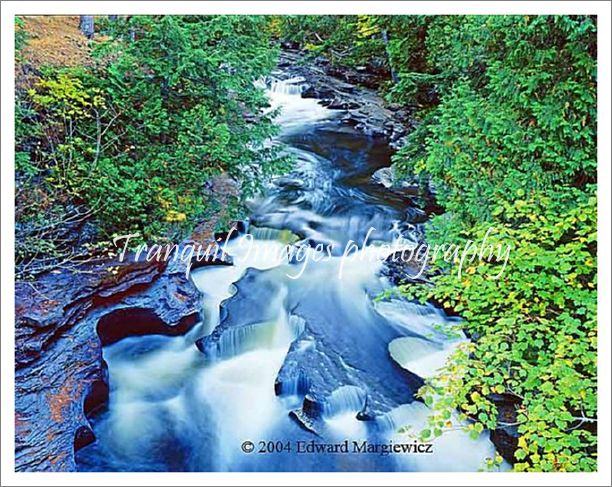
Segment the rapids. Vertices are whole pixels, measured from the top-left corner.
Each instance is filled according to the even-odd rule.
[[[460,430],[435,439],[432,454],[390,454],[354,452],[311,453],[298,451],[300,446],[368,440],[371,444],[413,443],[415,437],[397,432],[403,427],[417,433],[423,426],[429,409],[413,397],[423,378],[433,373],[464,337],[450,337],[440,331],[454,323],[439,310],[397,299],[377,303],[373,298],[392,285],[379,276],[381,245],[406,245],[415,240],[409,216],[410,201],[370,181],[373,172],[390,164],[390,151],[384,140],[369,138],[337,122],[337,112],[322,107],[316,100],[301,98],[305,80],[296,78],[267,83],[272,109],[281,108],[277,121],[283,130],[279,138],[296,160],[292,173],[274,179],[261,197],[250,202],[249,234],[230,240],[225,249],[235,262],[233,266],[210,266],[194,271],[191,277],[202,294],[203,321],[182,337],[152,335],[126,338],[104,348],[104,358],[109,367],[110,399],[106,409],[91,420],[97,441],[76,453],[81,471],[364,471],[478,470],[495,451],[487,438],[472,441]],[[286,255],[287,244],[306,244],[308,264]],[[342,254],[350,240],[359,247],[349,255]],[[244,452],[241,443],[253,441],[255,452]]]

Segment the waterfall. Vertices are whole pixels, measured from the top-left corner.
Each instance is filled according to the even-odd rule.
[[[301,95],[308,87],[303,78],[299,77],[285,79],[269,79],[264,81],[263,84],[267,89],[270,102],[270,111],[276,110],[280,110],[280,114],[276,117],[276,122],[282,127],[285,134],[298,130],[306,124],[313,124],[324,120],[328,120],[334,116],[334,111],[326,108],[320,104],[317,100],[308,98],[302,98]]]
[[[474,444],[460,430],[435,441],[441,452],[431,456],[298,455],[293,453],[249,454],[240,449],[243,441],[319,442],[352,440],[407,441],[398,431],[401,427],[416,432],[425,426],[429,409],[413,398],[420,379],[433,373],[465,337],[452,331],[456,321],[435,308],[399,299],[375,303],[374,298],[391,284],[377,275],[392,246],[416,241],[406,221],[408,203],[368,183],[374,169],[390,164],[390,154],[384,141],[371,139],[337,123],[338,111],[326,109],[317,100],[301,97],[308,85],[302,77],[276,77],[257,82],[267,93],[282,130],[279,140],[297,160],[293,172],[273,180],[264,193],[250,200],[250,232],[226,243],[223,250],[232,257],[233,265],[202,267],[190,275],[202,295],[203,321],[182,337],[148,336],[127,338],[106,347],[103,352],[109,367],[111,392],[107,411],[92,421],[97,441],[77,452],[80,470],[303,471],[378,470],[387,471],[463,469],[476,471],[484,458],[495,453],[485,436]],[[302,260],[287,252],[299,244],[307,249]],[[360,247],[344,257],[343,252],[349,241]],[[334,246],[330,253],[315,249],[318,244]],[[367,410],[367,421],[359,413]]]
[[[364,408],[366,400],[366,393],[360,388],[353,386],[344,386],[335,390],[327,399],[323,405],[323,416],[329,418],[333,417],[342,413],[349,412],[357,413]]]
[[[308,87],[303,77],[294,77],[287,79],[283,80],[277,79],[271,79],[269,83],[269,91],[272,93],[286,95],[301,95]]]
[[[238,327],[233,327],[223,331],[219,339],[213,340],[203,340],[201,347],[201,351],[209,362],[214,362],[233,357],[254,350],[276,348],[296,339],[304,330],[304,320],[297,316],[288,317],[282,313],[278,319],[266,322],[256,323]]]
[[[299,240],[299,237],[294,234],[289,230],[285,229],[279,229],[268,227],[258,227],[252,226],[250,232],[253,237],[258,240],[278,241],[284,243],[293,243]]]

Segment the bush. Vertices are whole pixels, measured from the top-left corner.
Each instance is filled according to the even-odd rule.
[[[429,243],[460,239],[481,240],[489,228],[513,248],[507,268],[498,281],[484,276],[497,274],[502,264],[494,259],[468,269],[461,277],[444,267],[431,288],[402,287],[401,292],[410,298],[431,299],[464,317],[463,328],[472,338],[470,346],[457,352],[435,378],[430,379],[419,393],[435,410],[425,436],[444,433],[452,410],[459,409],[473,435],[503,425],[493,394],[512,395],[518,404],[511,417],[520,434],[513,460],[515,470],[556,471],[590,471],[596,469],[597,390],[596,385],[596,120],[596,30],[593,18],[558,16],[504,17],[443,17],[430,21],[426,40],[428,81],[442,100],[422,113],[421,124],[395,158],[396,174],[409,176],[416,172],[436,186],[438,199],[448,213],[433,219],[427,233]]]
[[[271,45],[265,19],[254,17],[136,16],[103,23],[104,34],[93,44],[95,59],[90,68],[43,68],[32,88],[17,93],[16,137],[18,266],[40,260],[53,263],[72,254],[77,242],[66,240],[65,227],[86,220],[94,220],[97,231],[93,241],[105,240],[115,234],[139,233],[142,239],[175,239],[183,237],[190,227],[226,203],[231,203],[233,217],[238,212],[232,195],[213,195],[206,189],[213,178],[222,174],[240,182],[242,199],[254,193],[268,176],[286,170],[289,160],[280,154],[280,148],[266,143],[276,132],[271,113],[263,114],[268,103],[263,91],[253,83],[271,70],[278,54]],[[79,235],[79,224],[72,229]]]

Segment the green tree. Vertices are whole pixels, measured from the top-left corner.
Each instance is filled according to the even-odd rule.
[[[426,39],[427,61],[424,72],[400,75],[400,79],[420,76],[440,97],[440,102],[423,110],[421,123],[395,158],[396,175],[410,176],[415,172],[432,181],[446,213],[433,219],[426,235],[432,244],[450,240],[481,241],[489,227],[513,248],[507,270],[498,281],[484,276],[497,274],[502,263],[492,259],[470,268],[461,278],[441,262],[442,274],[427,288],[402,287],[403,295],[431,300],[461,315],[473,342],[468,351],[459,352],[437,376],[428,381],[421,394],[434,411],[427,435],[444,433],[450,410],[459,409],[473,435],[508,421],[499,415],[494,394],[506,394],[518,402],[511,421],[520,432],[513,462],[516,470],[556,471],[588,471],[596,469],[596,350],[596,25],[591,17],[544,16],[464,17],[439,17],[429,22]],[[392,93],[402,89],[400,82]]]
[[[281,153],[280,146],[268,143],[276,131],[264,91],[254,83],[269,72],[276,63],[277,50],[272,46],[266,17],[226,16],[135,16],[96,21],[101,34],[92,43],[96,63],[76,69],[45,68],[29,89],[17,93],[17,176],[18,188],[17,233],[22,239],[17,251],[21,262],[50,257],[50,263],[66,253],[57,249],[60,240],[69,254],[73,249],[61,233],[69,222],[83,218],[95,221],[99,240],[115,233],[139,233],[144,238],[180,238],[190,226],[223,207],[229,207],[227,218],[239,215],[242,199],[256,192],[265,178],[285,170],[289,161]],[[222,174],[237,180],[241,189],[238,195],[220,195],[220,202],[207,188],[212,178]],[[25,240],[39,242],[33,252]]]

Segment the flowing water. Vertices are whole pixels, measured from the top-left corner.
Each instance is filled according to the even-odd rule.
[[[495,452],[487,439],[471,440],[461,431],[448,432],[434,442],[432,454],[390,454],[354,452],[352,442],[384,445],[415,442],[413,434],[423,427],[429,410],[413,397],[423,378],[433,373],[463,338],[449,338],[443,331],[454,323],[442,311],[397,299],[377,303],[373,298],[392,285],[379,275],[383,256],[390,254],[390,245],[401,249],[415,240],[410,201],[370,182],[373,171],[390,164],[390,152],[384,141],[367,137],[338,122],[336,112],[323,107],[314,100],[300,98],[304,80],[293,79],[268,83],[272,107],[282,109],[277,121],[284,130],[279,138],[297,161],[291,174],[274,179],[261,198],[251,202],[250,233],[229,241],[224,250],[234,258],[234,266],[210,266],[192,272],[192,279],[202,293],[203,321],[182,337],[152,335],[126,338],[103,349],[110,376],[110,397],[107,409],[91,420],[97,441],[76,453],[81,471],[241,471],[476,470]],[[317,445],[342,443],[348,439],[350,452],[321,453],[297,452]],[[255,451],[240,447],[246,440],[253,443]]]

